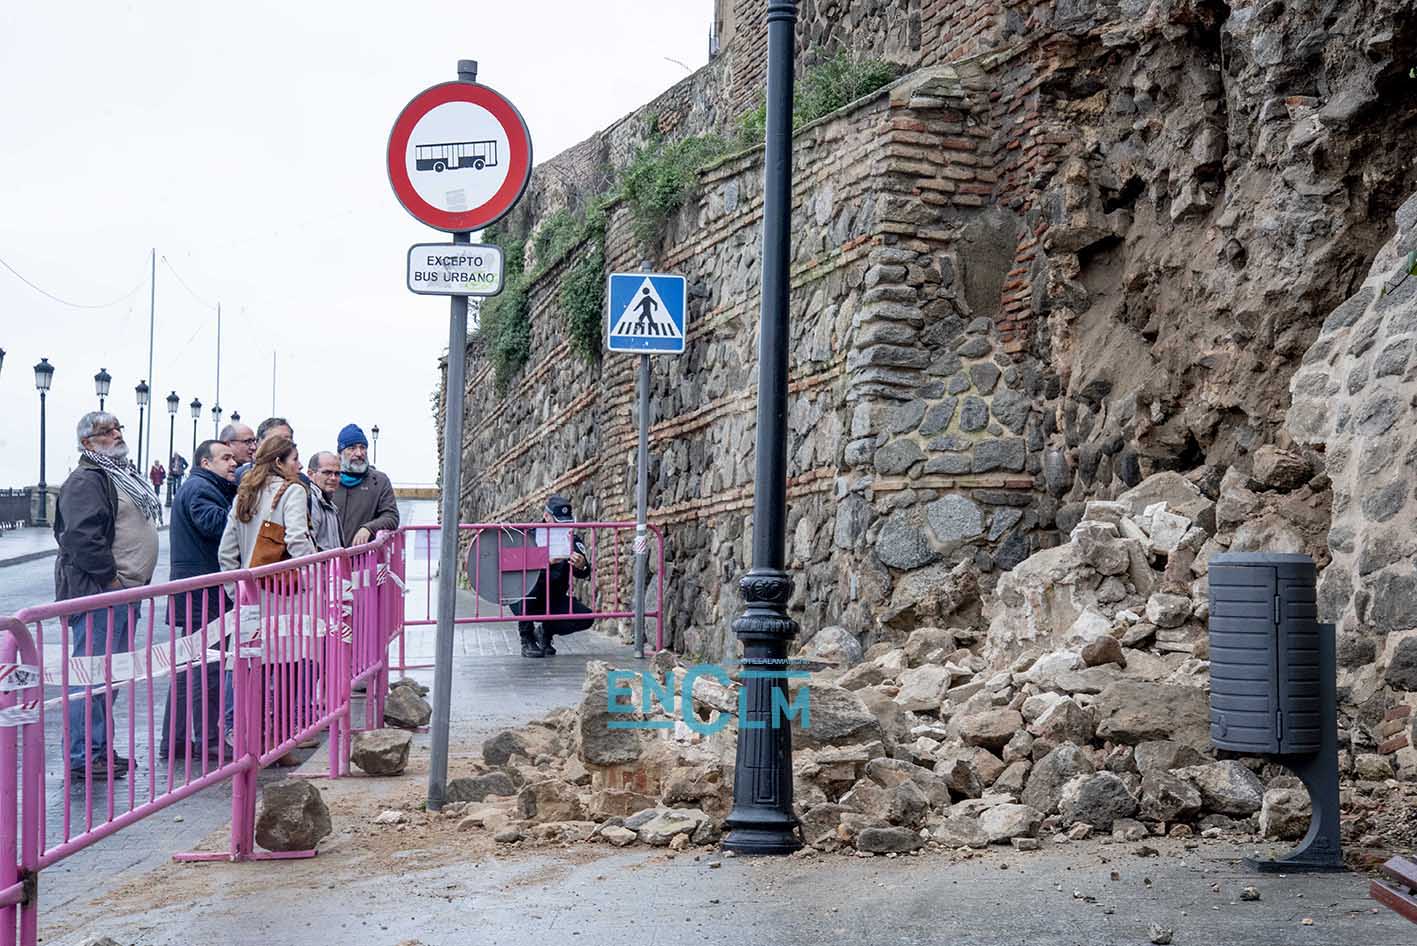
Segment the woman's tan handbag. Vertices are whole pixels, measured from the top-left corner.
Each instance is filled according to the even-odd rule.
[[[283,524],[274,522],[266,518],[260,524],[257,538],[248,567],[253,568],[285,561],[291,557],[285,541],[285,528]],[[273,500],[270,511],[273,512],[290,484],[286,483],[277,493]]]

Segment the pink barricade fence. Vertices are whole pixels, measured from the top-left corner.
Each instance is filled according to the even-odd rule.
[[[368,544],[257,568],[192,578],[30,607],[0,621],[0,946],[37,946],[42,870],[192,795],[230,780],[233,789],[229,850],[175,855],[177,860],[247,860],[309,856],[314,852],[266,853],[255,850],[257,776],[303,742],[328,729],[330,778],[348,774],[353,730],[380,726],[391,664],[403,670],[404,627],[433,624],[431,535],[438,527],[414,526],[381,535]],[[456,624],[632,618],[634,523],[463,525],[472,562],[484,565],[460,576],[478,599],[471,616],[458,617]],[[573,530],[587,559],[560,599],[553,572],[568,540],[554,534]],[[663,610],[664,534],[651,526],[653,581],[645,616],[659,622]],[[406,615],[419,579],[430,584],[421,616]],[[356,726],[350,711],[355,689],[366,690],[364,725]]]
[[[308,856],[314,852],[263,854],[254,845],[258,773],[322,730],[329,730],[329,777],[347,774],[352,731],[351,696],[356,684],[367,683],[365,729],[379,725],[388,673],[387,656],[402,598],[390,566],[397,535],[384,533],[367,545],[251,569],[33,606],[0,621],[0,946],[36,944],[42,870],[195,793],[232,781],[231,840],[225,852],[174,855],[181,860],[234,860]]]
[[[457,585],[472,592],[471,613],[460,613],[453,622],[458,626],[516,621],[548,622],[622,620],[634,618],[635,522],[534,523],[462,523]],[[391,567],[404,594],[391,599],[390,605],[398,610],[390,622],[401,628],[436,625],[436,550],[440,525],[402,526],[392,540]],[[648,560],[645,617],[655,623],[655,649],[662,649],[665,564],[664,530],[648,525],[646,535]],[[567,555],[574,539],[584,549],[585,567],[554,581],[558,560]],[[391,666],[401,670],[423,665],[408,665],[403,636],[399,635]]]

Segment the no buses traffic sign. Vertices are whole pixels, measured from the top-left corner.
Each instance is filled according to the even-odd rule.
[[[528,129],[516,108],[494,89],[473,82],[455,81],[436,85],[418,94],[403,108],[390,133],[387,156],[389,178],[397,199],[412,216],[431,227],[452,233],[479,230],[504,216],[520,198],[530,178],[532,147]]]

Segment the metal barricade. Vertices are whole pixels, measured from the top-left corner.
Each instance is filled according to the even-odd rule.
[[[279,564],[40,605],[0,620],[0,852],[0,946],[37,943],[41,871],[198,792],[232,780],[231,844],[226,852],[174,855],[178,860],[238,860],[308,856],[314,852],[264,853],[254,848],[258,774],[304,740],[328,728],[331,778],[349,771],[352,689],[360,680],[371,683],[365,726],[379,725],[396,586],[386,580],[396,536],[385,533],[366,546],[318,554]],[[46,771],[47,755],[59,751],[61,775]],[[131,764],[124,769],[119,743],[125,744]]]
[[[454,625],[503,623],[513,621],[557,622],[633,619],[634,522],[544,522],[460,524],[465,552],[458,557],[459,585],[473,592],[472,613],[455,616]],[[396,667],[410,670],[427,665],[408,665],[402,634],[403,628],[436,625],[434,555],[440,525],[401,526],[391,563],[409,599],[398,599]],[[665,563],[664,531],[659,526],[648,525],[654,548],[648,550],[652,572],[647,584],[655,593],[646,595],[645,617],[656,622],[656,650],[664,646],[663,630]],[[569,579],[564,595],[551,593],[554,562],[552,545],[557,532],[573,535],[585,546],[588,572],[583,578]],[[577,588],[583,588],[588,601],[581,601]]]

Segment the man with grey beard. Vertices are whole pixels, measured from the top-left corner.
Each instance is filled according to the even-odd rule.
[[[158,528],[162,508],[153,487],[130,463],[122,426],[114,415],[102,411],[85,414],[76,427],[81,456],[78,465],[61,487],[53,529],[59,549],[55,567],[56,601],[147,585],[151,580],[158,556]],[[101,780],[126,777],[130,762],[112,751],[108,743],[108,696],[70,698],[67,708],[69,769],[74,778]],[[79,658],[130,651],[130,629],[140,616],[139,603],[81,612],[68,618],[73,655]]]
[[[391,531],[399,527],[399,514],[392,484],[387,476],[373,468],[367,461],[368,442],[362,430],[352,422],[340,431],[338,441],[341,474],[332,498],[339,512],[342,543],[346,547],[367,543],[381,530]]]

